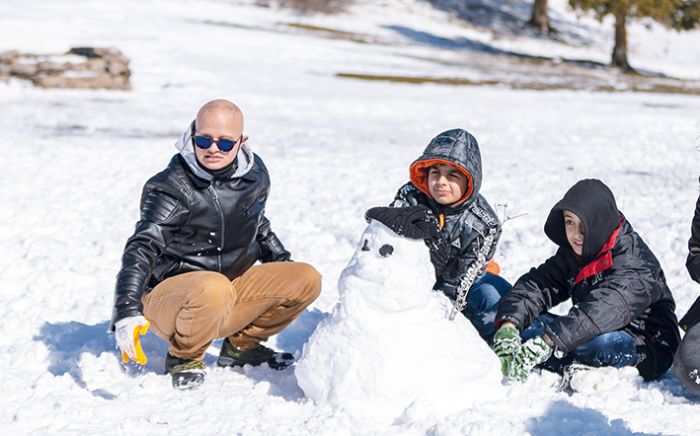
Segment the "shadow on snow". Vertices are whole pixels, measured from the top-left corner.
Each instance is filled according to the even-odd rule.
[[[631,431],[622,419],[616,419],[610,420],[604,415],[598,411],[586,408],[580,408],[564,401],[555,401],[550,407],[544,416],[532,419],[526,427],[528,432],[534,436],[555,436],[563,434],[594,434],[598,436],[651,436],[652,434]]]

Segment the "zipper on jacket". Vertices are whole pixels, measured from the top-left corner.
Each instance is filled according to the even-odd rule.
[[[220,243],[217,249],[219,253],[217,257],[218,267],[218,272],[222,272],[222,255],[224,247],[225,229],[225,223],[223,210],[220,203],[219,197],[211,183],[207,189],[210,194],[211,195],[215,205],[215,207],[219,213],[221,225],[221,230]]]

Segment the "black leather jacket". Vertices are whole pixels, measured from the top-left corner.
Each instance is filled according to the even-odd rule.
[[[290,256],[271,229],[269,221],[263,215],[270,188],[269,175],[261,159],[246,149],[239,154],[239,165],[246,165],[242,175],[207,181],[195,176],[190,163],[181,155],[174,156],[166,169],[149,180],[143,188],[141,203],[141,216],[134,233],[127,241],[122,260],[122,267],[117,277],[112,324],[122,318],[142,314],[141,297],[165,278],[190,271],[218,271],[232,279],[240,275],[259,260],[264,262],[288,260]]]

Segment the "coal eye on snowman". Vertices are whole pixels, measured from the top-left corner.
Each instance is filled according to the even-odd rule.
[[[370,249],[368,245],[368,239],[365,239],[361,248],[361,251],[370,251]]]
[[[393,254],[394,249],[392,245],[389,244],[385,244],[381,246],[379,250],[379,254],[383,257],[387,257]]]

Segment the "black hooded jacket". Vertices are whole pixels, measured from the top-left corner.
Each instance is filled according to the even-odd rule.
[[[637,365],[642,376],[646,378],[658,377],[669,368],[680,339],[676,324],[675,303],[659,263],[651,251],[618,210],[612,193],[601,181],[589,179],[576,183],[551,211],[545,225],[545,234],[560,247],[554,256],[521,277],[507,295],[501,300],[496,318],[497,325],[509,320],[522,331],[538,316],[571,297],[573,306],[567,315],[561,316],[545,328],[546,332],[560,351],[568,352],[604,333],[619,330],[627,331],[635,340],[639,357]],[[563,217],[563,210],[574,212],[581,220],[584,227],[584,240],[582,256],[576,256],[567,240]]]
[[[689,252],[686,263],[686,267],[692,279],[700,284],[700,198],[698,198],[691,228],[691,237],[688,243]],[[700,298],[698,298],[691,307],[683,318],[678,322],[685,332],[700,322]]]
[[[181,153],[174,156],[165,170],[151,178],[144,186],[141,199],[141,217],[132,236],[127,240],[122,259],[122,267],[117,277],[112,324],[120,319],[143,314],[142,296],[165,278],[190,271],[214,271],[222,273],[230,279],[239,276],[259,260],[264,262],[289,260],[290,255],[270,228],[270,221],[263,215],[270,188],[269,174],[261,159],[243,146],[239,152],[234,174],[227,174],[220,178],[213,177],[195,166],[194,157],[188,144],[187,132],[181,142]]]
[[[435,288],[454,298],[459,282],[469,267],[476,259],[476,253],[482,247],[485,236],[494,232],[494,242],[487,256],[488,261],[493,258],[501,231],[501,224],[496,214],[486,200],[479,194],[482,178],[481,156],[478,144],[474,136],[462,129],[451,129],[433,138],[419,158],[411,164],[410,171],[411,181],[400,188],[391,206],[398,207],[425,205],[438,217],[442,215],[445,221],[441,233],[451,246],[451,254],[446,266],[438,276]],[[442,205],[432,199],[427,188],[427,172],[429,167],[439,163],[449,164],[457,168],[467,176],[468,184],[464,197],[454,205]]]

